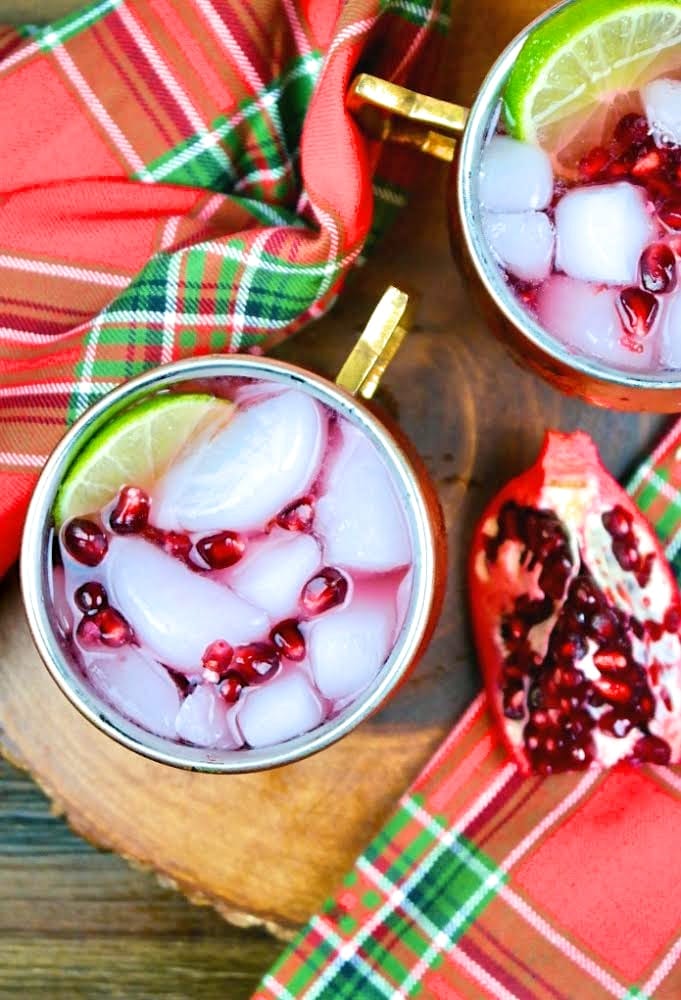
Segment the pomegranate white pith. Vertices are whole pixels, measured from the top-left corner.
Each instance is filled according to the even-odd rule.
[[[389,471],[369,439],[351,423],[300,390],[283,390],[275,384],[220,380],[236,404],[230,421],[201,427],[161,480],[142,489],[127,482],[103,509],[68,521],[59,532],[60,558],[53,571],[53,593],[60,596],[57,626],[87,679],[109,703],[150,732],[181,742],[219,749],[269,746],[309,731],[350,704],[374,680],[389,655],[405,617],[411,585],[412,554],[409,533]]]
[[[667,763],[681,761],[681,600],[672,572],[650,527],[615,481],[603,469],[592,441],[581,431],[572,435],[549,434],[537,465],[507,486],[492,503],[475,534],[471,565],[471,592],[476,639],[491,702],[510,747],[523,768],[544,773],[595,766],[610,766],[620,761]]]

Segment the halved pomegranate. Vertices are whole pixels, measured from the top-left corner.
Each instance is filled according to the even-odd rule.
[[[476,530],[471,551],[470,588],[475,638],[492,710],[521,769],[544,774],[593,766],[610,766],[620,761],[666,763],[681,761],[681,594],[656,536],[629,497],[604,469],[593,441],[583,432],[568,434],[549,432],[536,465],[507,485],[491,503]]]

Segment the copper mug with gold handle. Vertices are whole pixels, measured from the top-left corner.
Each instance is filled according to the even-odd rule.
[[[354,111],[362,127],[372,136],[411,146],[450,164],[447,207],[453,255],[460,263],[482,306],[489,325],[520,363],[536,372],[565,394],[579,396],[593,404],[619,410],[670,412],[681,410],[681,374],[626,372],[600,361],[574,353],[548,333],[515,298],[483,234],[478,188],[482,154],[496,123],[494,114],[511,70],[531,31],[572,1],[565,0],[538,17],[513,39],[489,70],[470,109],[412,91],[364,73],[355,79],[348,96],[348,106]]]
[[[47,461],[33,495],[26,520],[21,555],[21,582],[25,608],[32,636],[45,665],[60,688],[87,719],[120,744],[160,762],[192,770],[227,773],[261,770],[299,760],[337,741],[375,711],[408,676],[427,646],[441,610],[446,578],[446,546],[444,522],[434,486],[409,441],[371,401],[382,375],[408,331],[412,304],[404,292],[390,286],[380,301],[334,383],[301,367],[265,357],[221,355],[188,358],[153,369],[117,387],[92,406],[66,434]],[[52,513],[60,483],[77,454],[108,421],[123,410],[160,391],[226,377],[265,379],[309,394],[365,434],[385,464],[398,497],[410,538],[413,577],[402,626],[387,659],[373,681],[349,704],[314,730],[272,746],[234,750],[203,748],[150,733],[99,696],[85,678],[60,629],[51,579],[52,542],[54,527]]]

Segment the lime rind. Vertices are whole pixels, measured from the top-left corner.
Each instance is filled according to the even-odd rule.
[[[74,459],[57,493],[52,515],[58,528],[68,518],[91,513],[106,504],[123,484],[128,483],[145,487],[150,486],[165,470],[193,433],[209,419],[227,419],[234,407],[228,400],[201,393],[173,394],[167,393],[155,396],[122,412],[92,437]]]
[[[620,0],[615,4],[610,0],[579,0],[556,13],[530,33],[509,76],[503,98],[504,119],[510,134],[516,138],[538,144],[542,126],[560,119],[589,104],[607,79],[609,90],[632,89],[650,67],[667,51],[681,45],[681,0]]]

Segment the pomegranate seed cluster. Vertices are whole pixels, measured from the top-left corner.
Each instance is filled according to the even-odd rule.
[[[235,417],[206,447],[215,448],[217,472],[207,455],[206,504],[214,494],[230,509],[220,490],[234,482],[233,522],[216,531],[216,514],[210,510],[207,529],[197,528],[193,502],[183,524],[174,523],[186,483],[191,490],[199,480],[195,458],[186,458],[186,480],[180,460],[151,488],[127,483],[100,512],[67,520],[59,532],[61,562],[53,570],[64,591],[59,618],[85,675],[104,698],[152,733],[197,745],[226,749],[279,743],[314,728],[352,702],[376,675],[388,656],[402,621],[408,595],[410,559],[406,528],[386,467],[373,446],[350,424],[298,392],[256,395],[249,385],[248,402],[240,406],[237,385]],[[288,394],[293,423],[290,450],[279,457],[286,485],[250,466],[264,459],[248,445],[251,424],[270,420],[268,409],[282,408]],[[361,487],[373,478],[378,507],[367,515],[369,498]],[[240,477],[218,467],[222,453],[233,459]],[[316,458],[296,453],[296,433]],[[238,454],[242,439],[248,454]]]
[[[567,529],[553,511],[536,509],[509,501],[500,508],[497,533],[484,538],[484,556],[490,568],[496,564],[505,542],[515,543],[520,550],[519,561],[527,574],[534,573],[537,585],[532,594],[522,593],[513,598],[511,609],[501,613],[497,626],[497,642],[504,653],[499,682],[504,716],[521,727],[521,740],[533,770],[543,774],[586,768],[599,758],[602,734],[618,741],[629,739],[625,756],[632,762],[670,763],[670,744],[650,730],[658,699],[671,701],[654,666],[649,673],[638,657],[637,645],[664,641],[664,633],[677,635],[681,618],[678,607],[669,608],[662,623],[629,615],[617,607],[596,581],[586,559],[581,556],[576,566],[570,551]],[[655,554],[640,554],[631,514],[619,505],[602,513],[601,520],[611,555],[622,570],[632,575],[641,589],[650,583]],[[543,645],[537,637],[544,630]]]
[[[570,171],[561,156],[560,176],[553,173],[554,163],[542,149],[507,137],[500,125],[483,157],[481,191],[483,226],[493,252],[517,298],[541,325],[574,352],[587,355],[619,369],[646,372],[681,369],[681,291],[678,280],[681,234],[681,137],[659,129],[658,117],[670,109],[659,110],[644,88],[638,103],[647,113],[629,112],[618,121],[611,135],[576,159]],[[677,120],[680,88],[674,82]]]

